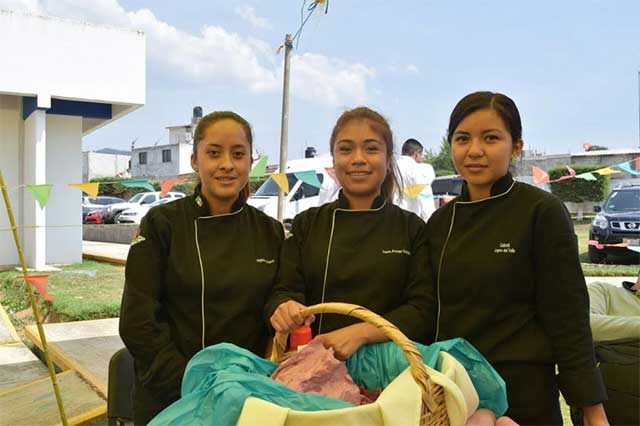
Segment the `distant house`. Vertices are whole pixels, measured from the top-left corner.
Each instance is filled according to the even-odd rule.
[[[8,187],[14,215],[19,225],[24,254],[29,267],[40,269],[49,264],[80,262],[82,257],[81,191],[66,184],[82,182],[82,137],[141,107],[145,101],[145,38],[143,32],[96,25],[78,21],[4,10],[0,10],[0,55],[2,59],[0,70],[0,168]],[[18,265],[19,259],[11,233],[5,231],[10,225],[6,214],[0,211],[0,266]],[[54,184],[48,204],[42,209],[22,185]]]
[[[95,151],[86,151],[82,153],[83,157],[82,172],[83,175],[82,180],[86,182],[92,179],[102,177],[110,177],[114,176],[121,177],[130,177],[130,172],[129,174],[131,154],[130,152],[107,148],[105,148]]]
[[[169,144],[140,147],[132,149],[131,156],[131,176],[134,178],[154,178],[158,179],[162,178],[173,177],[192,173],[190,160],[193,149],[193,133],[197,124],[202,117],[202,107],[194,107],[191,123],[186,125],[170,126],[166,128],[169,132]]]

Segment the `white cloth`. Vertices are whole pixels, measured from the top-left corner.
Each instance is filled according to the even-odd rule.
[[[400,174],[401,182],[398,182],[402,189],[411,187],[415,185],[428,185],[417,197],[413,198],[409,197],[404,191],[400,194],[394,194],[394,204],[406,210],[413,212],[426,221],[435,210],[435,202],[432,196],[431,184],[435,178],[435,173],[433,167],[427,163],[417,163],[412,157],[403,155],[397,158],[396,160]]]

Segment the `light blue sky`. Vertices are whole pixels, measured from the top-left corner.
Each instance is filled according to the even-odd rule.
[[[501,91],[514,99],[521,110],[526,147],[549,153],[579,151],[584,142],[616,148],[638,147],[638,72],[640,65],[640,2],[636,0],[509,1],[467,0],[452,1],[330,0],[328,15],[314,15],[305,28],[292,64],[292,95],[290,105],[289,158],[300,158],[306,145],[315,146],[320,153],[328,151],[328,138],[336,118],[346,108],[365,103],[389,117],[399,146],[408,137],[418,138],[427,148],[436,148],[444,134],[451,109],[462,96],[476,90]],[[132,139],[138,138],[137,146],[168,142],[166,126],[188,123],[193,105],[201,105],[205,112],[227,108],[239,112],[254,125],[256,147],[277,162],[280,130],[282,54],[273,53],[287,32],[295,32],[299,24],[301,0],[180,1],[96,0],[0,0],[0,7],[31,9],[55,15],[145,30],[147,37],[147,98],[145,107],[85,138],[84,149],[128,148]]]

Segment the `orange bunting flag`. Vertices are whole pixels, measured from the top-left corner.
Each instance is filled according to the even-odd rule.
[[[283,193],[288,193],[289,191],[289,186],[287,176],[285,173],[273,173],[271,176],[276,183],[279,187],[281,189],[285,192]]]
[[[161,189],[160,198],[162,198],[166,196],[176,184],[186,181],[186,178],[177,177],[175,178],[163,179],[161,185]]]
[[[30,275],[25,277],[23,276],[18,276],[17,278],[26,279],[37,291],[45,300],[50,301],[55,300],[55,296],[47,293],[48,277],[47,275]]]
[[[92,183],[69,183],[68,186],[74,187],[79,189],[83,192],[85,193],[92,198],[96,198],[98,194],[99,190],[99,183],[95,182],[90,182]]]
[[[539,167],[533,166],[532,169],[533,180],[534,184],[539,185],[549,183],[550,179],[548,174],[543,170]]]

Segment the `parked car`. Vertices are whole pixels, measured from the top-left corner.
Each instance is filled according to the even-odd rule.
[[[86,217],[89,212],[103,208],[107,205],[124,202],[125,200],[117,197],[107,196],[99,196],[95,198],[91,198],[87,196],[83,196],[82,201],[82,215],[83,223],[86,223]]]
[[[448,175],[444,176],[436,177],[431,184],[433,196],[436,201],[436,208],[441,207],[457,196],[461,194],[462,190],[463,180],[462,176],[458,175]]]
[[[165,197],[151,204],[138,205],[135,207],[130,208],[123,211],[119,214],[116,220],[116,223],[121,224],[127,223],[140,224],[142,219],[152,207],[159,205],[168,203],[176,200],[181,197],[175,198]]]
[[[302,181],[295,176],[295,172],[315,171],[320,184],[333,182],[326,169],[333,167],[332,158],[328,156],[317,156],[319,157],[291,160],[287,162],[286,174],[290,191],[285,196],[283,222],[288,223],[299,213],[309,208],[318,206],[320,202],[320,195],[321,189]],[[277,218],[277,210],[279,187],[272,177],[268,178],[248,200],[249,204],[272,217]]]
[[[627,246],[640,247],[640,184],[624,184],[611,191],[603,206],[595,206],[593,210],[597,213],[592,223],[589,234],[590,243],[588,249],[590,261],[596,263],[606,260],[607,255],[611,253],[629,253]],[[640,256],[638,257],[640,263]]]
[[[93,210],[88,213],[85,218],[84,223],[89,224],[100,224],[104,223],[102,217],[102,209],[96,209],[98,210]]]
[[[103,212],[103,219],[105,223],[117,223],[118,216],[125,210],[143,205],[149,205],[161,199],[160,196],[161,192],[143,192],[135,195],[127,202],[112,204],[106,207]],[[185,194],[180,192],[170,192],[163,198],[176,199],[185,197]]]

